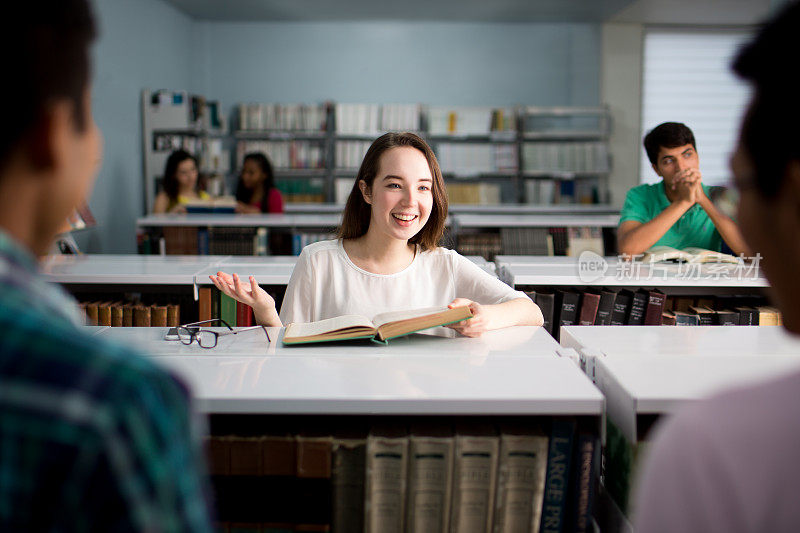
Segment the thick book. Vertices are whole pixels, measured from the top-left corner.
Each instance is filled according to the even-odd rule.
[[[449,507],[451,500],[453,457],[453,436],[450,430],[441,426],[433,427],[411,427],[409,438],[409,446],[406,532],[411,533],[445,533],[449,531]]]
[[[299,434],[296,438],[296,466],[297,488],[296,501],[301,502],[298,507],[297,522],[295,526],[295,531],[329,531],[331,519],[331,462],[332,436]]]
[[[569,497],[566,527],[565,531],[577,533],[585,533],[593,531],[592,524],[592,514],[596,488],[598,483],[601,457],[600,456],[600,438],[594,434],[581,432],[578,436],[576,441],[571,478],[568,490]]]
[[[152,305],[151,308],[151,321],[150,326],[157,327],[168,327],[168,311],[167,306]]]
[[[557,418],[553,419],[548,447],[546,477],[539,532],[544,533],[559,533],[563,531],[566,514],[566,489],[570,475],[570,471],[572,459],[572,449],[576,424],[574,420]]]
[[[493,528],[493,533],[507,533],[521,531],[537,532],[539,528],[545,485],[545,480],[547,461],[548,437],[539,427],[511,427],[505,426],[500,428],[500,442]]]
[[[210,287],[200,287],[198,290],[198,321],[205,321],[213,318],[212,311],[212,291],[216,290],[215,288],[208,286]]]
[[[233,298],[217,290],[219,294],[219,318],[221,319],[231,326],[235,326],[237,322],[237,316],[236,307],[237,301]]]
[[[707,307],[697,306],[691,306],[690,311],[698,316],[699,321],[699,325],[703,326],[708,325],[714,325],[715,317],[715,312]]]
[[[580,298],[580,294],[575,291],[567,289],[556,289],[555,310],[557,315],[554,321],[554,330],[556,333],[561,325],[574,325],[577,318],[578,306]]]
[[[662,314],[662,318],[661,325],[676,325],[676,314],[672,311],[664,311]]]
[[[499,448],[499,437],[495,429],[489,425],[471,425],[474,427],[457,427],[455,436],[454,469],[450,529],[451,533],[490,533],[492,528]]]
[[[360,532],[364,530],[364,497],[366,466],[366,436],[342,435],[334,435],[332,446],[332,471],[331,475],[332,495],[332,509],[331,528],[333,532],[340,531],[345,532],[349,531]]]
[[[739,325],[759,325],[759,313],[755,308],[747,306],[740,306],[733,309],[739,313]]]
[[[594,324],[597,325],[607,325],[611,324],[611,319],[614,306],[617,295],[616,291],[603,288],[600,293],[600,298]]]
[[[536,291],[535,302],[539,307],[543,316],[543,326],[552,336],[553,332],[553,320],[554,314],[555,294],[551,292]]]
[[[138,305],[133,308],[133,327],[151,327],[151,308],[148,306]]]
[[[249,305],[236,301],[236,327],[249,327],[255,325],[254,313],[252,309]]]
[[[178,327],[180,324],[180,304],[167,304],[167,327]]]
[[[738,312],[728,309],[721,310],[715,310],[715,325],[739,325],[740,321],[740,317]]]
[[[653,289],[648,291],[647,292],[647,301],[644,314],[643,325],[661,325],[662,321],[662,316],[665,304],[665,294],[657,289]]]
[[[711,250],[695,247],[689,247],[681,250],[667,246],[655,246],[645,251],[641,261],[646,262],[679,262],[702,263],[739,263],[740,259],[735,256]]]
[[[758,324],[764,326],[770,326],[781,325],[782,321],[780,316],[780,312],[775,308],[770,306],[759,306],[757,309],[759,317],[758,320],[759,320]]]
[[[600,302],[600,294],[592,292],[587,290],[582,293],[580,300],[580,308],[577,321],[578,325],[594,325]]]
[[[692,326],[699,325],[699,318],[697,314],[689,312],[677,311],[672,312],[675,316],[675,326]]]
[[[290,323],[286,328],[283,339],[284,345],[289,345],[359,339],[370,339],[376,342],[385,344],[388,340],[426,329],[455,323],[472,317],[472,313],[468,306],[451,308],[427,308],[405,311],[398,311],[379,314],[371,319],[358,315],[346,315],[309,323]]]
[[[642,325],[644,321],[647,304],[649,297],[649,292],[644,289],[640,289],[632,294],[629,312],[626,318],[626,325]]]
[[[633,296],[632,290],[624,289],[617,293],[614,302],[610,319],[610,325],[624,325],[626,324]]]
[[[404,430],[390,427],[379,427],[371,430],[367,438],[366,451],[365,506],[365,533],[402,532],[404,528],[408,446],[408,437]]]

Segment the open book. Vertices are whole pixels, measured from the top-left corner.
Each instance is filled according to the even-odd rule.
[[[741,259],[732,255],[705,249],[696,247],[689,247],[681,250],[667,246],[656,246],[647,250],[641,259],[644,262],[664,262],[668,261],[677,262],[706,263],[739,263]]]
[[[385,344],[390,339],[438,326],[454,323],[472,317],[472,313],[469,307],[444,308],[435,307],[383,313],[376,316],[371,320],[359,315],[346,315],[309,323],[290,323],[286,328],[282,342],[287,345],[369,338],[376,342]]]

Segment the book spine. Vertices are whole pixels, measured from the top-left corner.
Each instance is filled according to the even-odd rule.
[[[400,532],[404,531],[404,514],[408,437],[387,438],[370,435],[367,440],[367,453],[365,499],[365,533]]]
[[[221,292],[217,291],[219,295],[219,318],[221,319],[231,326],[235,326],[237,323],[236,300],[229,296]]]
[[[338,440],[334,439],[332,450],[332,522],[332,531],[347,531],[360,532],[364,530],[364,497],[366,466],[366,439]]]
[[[151,308],[151,319],[150,326],[155,327],[167,327],[168,322],[167,317],[168,313],[167,306],[162,306],[153,305]]]
[[[493,517],[494,495],[497,473],[497,463],[499,451],[499,438],[495,436],[479,436],[457,435],[455,441],[454,478],[453,486],[450,533],[487,533],[491,530]]]
[[[547,454],[547,435],[523,435],[501,434],[493,533],[510,533],[520,531],[538,532],[544,491]]]
[[[450,494],[451,493],[453,441],[452,437],[428,437],[411,435],[409,446],[407,522],[406,532],[411,533],[436,532],[444,533],[448,531]]]
[[[151,308],[147,306],[137,305],[133,310],[133,327],[150,327],[151,323]]]
[[[547,472],[540,528],[541,533],[562,533],[565,515],[566,493],[569,477],[569,472],[572,454],[573,435],[575,428],[575,423],[567,420],[554,419],[550,438],[547,462]]]

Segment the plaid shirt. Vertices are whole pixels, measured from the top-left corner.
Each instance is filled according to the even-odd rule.
[[[74,301],[59,287],[48,283],[38,276],[36,259],[0,230],[0,531],[211,531],[209,492],[199,437],[200,423],[191,413],[187,389],[144,357],[122,346],[103,341],[78,329],[82,317]]]

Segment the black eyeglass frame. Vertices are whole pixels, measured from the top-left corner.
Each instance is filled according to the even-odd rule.
[[[263,326],[254,326],[241,329],[235,330],[224,320],[219,317],[214,319],[206,320],[193,323],[184,324],[177,327],[177,331],[179,339],[184,345],[189,345],[196,340],[200,347],[206,349],[211,349],[217,346],[219,337],[226,335],[237,334],[244,331],[260,328]],[[214,323],[215,322],[221,323],[229,330],[225,332],[218,332],[206,329],[193,328],[202,324]],[[203,338],[213,338],[213,343],[206,341],[204,344]],[[265,333],[269,342],[269,336],[265,329]]]

